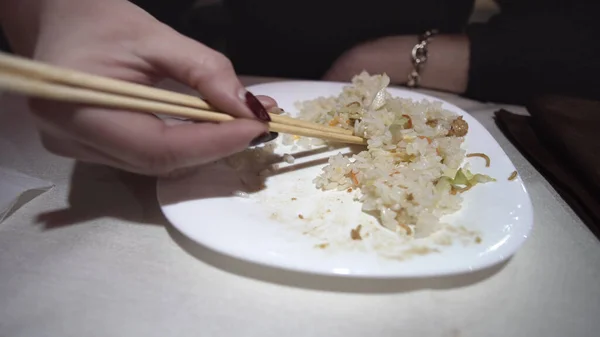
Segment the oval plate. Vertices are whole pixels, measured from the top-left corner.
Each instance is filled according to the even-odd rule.
[[[520,178],[507,180],[515,168],[500,146],[481,124],[467,113],[452,104],[443,102],[443,107],[465,117],[470,127],[463,147],[469,152],[486,153],[491,159],[491,166],[487,169],[482,158],[471,158],[469,162],[473,172],[486,174],[496,178],[496,182],[477,186],[465,194],[462,210],[441,220],[451,225],[439,233],[424,239],[401,241],[395,234],[383,229],[374,218],[361,212],[361,204],[353,200],[353,191],[318,191],[313,183],[329,156],[339,153],[348,153],[347,148],[324,152],[295,150],[296,161],[292,164],[281,163],[275,173],[266,179],[266,188],[245,198],[234,196],[235,191],[243,188],[236,172],[222,163],[203,167],[193,175],[174,180],[159,180],[157,188],[158,198],[163,212],[174,227],[196,242],[220,253],[251,262],[273,267],[317,274],[377,278],[442,276],[478,270],[503,261],[515,253],[525,241],[533,225],[533,214],[530,198]],[[294,103],[323,96],[337,96],[346,84],[326,82],[299,81],[270,83],[248,87],[254,94],[267,95],[275,98],[284,110],[295,113]],[[389,92],[396,97],[441,101],[433,97],[390,87]],[[279,136],[276,154],[291,153],[290,148],[281,145]],[[361,240],[353,240],[350,232],[360,224]]]

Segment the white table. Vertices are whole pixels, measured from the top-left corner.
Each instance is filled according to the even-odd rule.
[[[257,267],[211,253],[178,234],[162,217],[156,203],[154,181],[106,168],[81,164],[46,153],[39,144],[22,98],[0,97],[0,165],[55,183],[56,187],[23,206],[0,225],[0,336],[201,336],[324,336],[331,337],[394,336],[488,336],[571,337],[600,335],[600,246],[597,240],[546,181],[505,138],[493,121],[493,113],[499,106],[474,102],[449,95],[432,93],[464,108],[482,123],[499,142],[517,167],[531,195],[535,211],[535,228],[523,248],[507,264],[469,275],[445,278],[377,282],[345,281],[295,274]],[[246,78],[247,84],[268,81],[264,79]],[[522,107],[508,107],[515,112],[526,113]]]

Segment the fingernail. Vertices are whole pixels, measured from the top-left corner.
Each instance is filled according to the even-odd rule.
[[[260,120],[270,123],[271,119],[267,111],[260,101],[250,92],[243,90],[245,91],[240,93],[240,97],[244,100],[246,104],[255,116]],[[243,92],[243,97],[241,96]]]
[[[271,141],[272,141],[276,139],[277,138],[278,138],[279,133],[275,132],[269,132],[270,135],[270,139],[266,142]]]
[[[279,133],[275,132],[265,132],[259,136],[254,139],[250,144],[250,146],[254,146],[262,144],[273,140],[277,138]]]

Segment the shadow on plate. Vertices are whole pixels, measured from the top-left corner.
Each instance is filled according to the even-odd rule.
[[[284,167],[278,168],[280,167],[273,168],[270,174],[267,175],[267,177],[274,176],[295,171],[312,167],[317,166],[323,165],[328,163],[329,157],[321,158],[315,159],[300,163],[294,164]],[[317,154],[333,151],[326,148],[318,151],[313,150],[302,152],[294,154],[294,158],[298,159],[310,156]],[[351,150],[346,152],[339,152],[345,156],[349,156],[358,153]]]
[[[249,166],[242,169],[236,169],[221,161],[201,167],[197,171],[185,176],[160,182],[160,184],[168,184],[169,188],[163,189],[161,195],[161,201],[164,205],[168,205],[193,200],[232,197],[238,192],[243,192],[249,194],[260,192],[266,188],[267,178],[325,164],[329,157],[310,159],[310,157],[321,155],[327,152],[333,151],[338,148],[333,149],[325,147],[294,153],[294,158],[299,159],[309,158],[309,160],[282,166],[283,161],[282,157],[275,155],[260,166]],[[356,152],[351,149],[341,153],[345,155],[350,155]],[[260,174],[264,169],[269,169],[266,174]]]
[[[483,281],[501,271],[508,262],[506,261],[486,269],[469,273],[442,277],[381,279],[373,278],[354,278],[339,276],[329,276],[298,272],[271,267],[242,260],[214,251],[189,239],[178,231],[172,226],[168,224],[167,229],[169,234],[177,244],[189,254],[203,262],[223,271],[240,276],[266,282],[287,286],[312,290],[349,293],[398,293],[409,292],[427,289],[435,289],[439,290],[465,287]]]

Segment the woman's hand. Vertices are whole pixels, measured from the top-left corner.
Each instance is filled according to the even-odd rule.
[[[269,118],[263,105],[268,108],[276,104],[271,98],[261,97],[262,105],[243,89],[229,60],[221,54],[179,34],[156,20],[141,9],[124,0],[35,0],[38,6],[30,6],[38,11],[29,20],[10,20],[7,32],[13,43],[35,59],[57,65],[91,73],[143,84],[151,85],[163,78],[168,77],[194,88],[216,107],[242,119],[220,124],[202,123],[179,123],[172,126],[153,116],[132,111],[119,111],[39,100],[33,100],[31,104],[44,146],[53,153],[89,162],[104,164],[137,173],[153,175],[167,175],[210,162],[245,149],[254,140],[267,140],[268,136],[266,122]],[[19,35],[18,23],[38,26],[35,37]],[[12,13],[27,13],[27,8],[22,12],[17,9]],[[9,5],[19,6],[15,0]],[[35,41],[28,45],[25,41]]]

